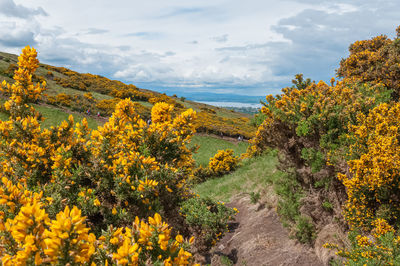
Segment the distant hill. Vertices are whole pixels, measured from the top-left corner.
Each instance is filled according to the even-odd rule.
[[[48,104],[54,106],[54,108],[64,108],[75,112],[88,113],[93,115],[109,116],[113,111],[116,105],[121,99],[129,98],[135,102],[136,111],[145,119],[150,118],[151,108],[156,102],[166,102],[175,106],[174,110],[177,113],[189,108],[193,109],[197,112],[198,116],[196,123],[197,131],[213,134],[234,137],[241,135],[247,138],[251,138],[255,132],[255,127],[250,124],[251,115],[187,100],[183,97],[173,97],[154,91],[139,88],[131,84],[126,84],[117,80],[111,80],[101,76],[88,73],[79,73],[63,67],[57,67],[41,63],[33,78],[37,82],[46,81],[47,85],[47,89],[44,97],[39,104]],[[5,80],[11,83],[14,72],[17,68],[18,56],[12,54],[0,52],[0,81]],[[255,99],[251,96],[247,96],[246,100]],[[225,99],[221,94],[218,100]],[[2,95],[4,99],[7,95]],[[204,99],[208,99],[204,94]]]

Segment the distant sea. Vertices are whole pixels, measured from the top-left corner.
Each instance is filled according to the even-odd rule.
[[[229,102],[207,101],[198,101],[198,102],[214,106],[219,107],[244,107],[249,108],[247,107],[254,108],[261,108],[262,105],[259,103],[251,103],[245,102],[247,103],[239,102]]]

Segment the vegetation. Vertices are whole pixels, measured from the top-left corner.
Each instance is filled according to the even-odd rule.
[[[215,245],[226,230],[227,222],[231,220],[237,210],[227,208],[223,203],[217,202],[208,198],[192,198],[182,203],[180,210],[180,214],[184,216],[186,221],[192,229],[195,236],[200,236],[197,238],[204,242],[200,246],[208,248],[207,247]]]
[[[0,167],[1,182],[0,187],[1,198],[0,205],[0,257],[4,265],[20,264],[121,264],[151,264],[179,265],[192,263],[192,255],[189,251],[192,242],[190,222],[178,214],[181,203],[196,197],[190,191],[188,182],[194,167],[191,151],[187,147],[195,130],[193,121],[197,115],[191,108],[179,114],[173,113],[174,106],[164,102],[156,102],[151,111],[152,124],[148,125],[135,112],[135,104],[129,99],[119,101],[110,119],[103,125],[92,131],[86,119],[76,124],[72,115],[58,126],[41,130],[42,116],[31,103],[39,100],[47,82],[33,83],[32,76],[39,65],[34,48],[26,47],[19,58],[18,68],[13,77],[14,83],[3,82],[1,89],[7,99],[2,110],[9,115],[8,120],[0,122],[0,156],[2,160]],[[208,234],[205,242],[199,234],[196,243],[205,243],[224,234],[222,226],[217,235]],[[233,212],[225,207],[218,213],[227,218],[219,223],[225,223]],[[196,224],[196,230],[208,230],[207,224]],[[204,215],[212,210],[206,209]]]
[[[277,161],[276,152],[272,151],[261,156],[244,160],[240,168],[233,172],[217,178],[211,178],[206,181],[195,186],[193,190],[202,197],[218,200],[225,202],[229,202],[232,197],[241,193],[247,193],[249,194],[253,192],[263,191],[262,195],[264,198],[273,195],[268,195],[265,190],[276,182],[281,179],[282,173],[276,169]]]
[[[210,170],[214,175],[219,176],[230,172],[234,170],[237,166],[239,162],[238,157],[237,157],[233,155],[233,150],[231,149],[227,149],[229,150],[219,150],[215,156],[211,158],[210,157],[209,168]]]
[[[394,40],[381,36],[351,44],[349,57],[342,60],[337,73],[340,80],[332,79],[330,83],[312,81],[296,74],[292,87],[282,88],[282,94],[267,96],[261,112],[251,118],[231,111],[220,109],[149,91],[91,74],[81,74],[62,67],[42,66],[40,71],[35,49],[26,46],[18,60],[0,64],[0,74],[6,78],[1,86],[0,134],[0,258],[4,265],[42,264],[46,265],[99,264],[123,265],[130,264],[177,265],[194,263],[193,250],[204,254],[222,237],[236,211],[215,200],[227,201],[239,192],[250,195],[251,202],[276,202],[282,222],[301,243],[313,244],[320,230],[328,223],[335,223],[345,230],[349,230],[350,248],[327,243],[325,247],[337,250],[337,254],[350,265],[400,264],[400,258],[400,179],[400,129],[399,77],[400,27]],[[249,142],[233,142],[210,136],[194,135],[196,130],[221,136],[252,138]],[[251,130],[258,126],[256,134]],[[49,87],[48,94],[42,93]]]
[[[199,147],[193,155],[195,161],[198,166],[208,166],[210,158],[212,157],[220,150],[232,149],[235,152],[233,153],[235,156],[239,156],[247,151],[248,143],[244,141],[235,142],[228,140],[223,139],[209,135],[210,136],[202,135],[194,135],[191,144],[188,146],[192,148],[196,145]]]
[[[129,98],[134,102],[135,108],[135,113],[139,115],[146,121],[150,119],[150,115],[151,109],[155,103],[161,102],[165,102],[174,106],[174,116],[188,109],[193,108],[198,114],[198,118],[195,123],[198,132],[204,132],[219,135],[235,137],[242,136],[248,139],[252,137],[256,128],[249,123],[251,115],[240,113],[225,109],[188,101],[182,98],[172,97],[156,92],[138,88],[132,84],[128,85],[116,80],[111,80],[98,75],[88,74],[82,74],[63,67],[57,67],[40,64],[37,70],[32,77],[35,82],[41,82],[46,81],[46,94],[39,100],[39,104],[45,103],[60,108],[77,113],[87,113],[89,110],[89,115],[97,116],[108,117],[113,113],[116,106],[119,101]],[[4,77],[5,80],[12,83],[12,78],[15,70],[18,68],[16,56],[4,53],[0,53],[0,77]]]
[[[257,156],[270,147],[278,149],[280,157],[280,168],[286,172],[281,186],[275,186],[280,197],[279,211],[284,219],[289,221],[292,230],[301,242],[312,242],[319,229],[329,221],[333,222],[341,220],[342,204],[344,208],[345,220],[354,236],[352,249],[340,248],[332,244],[326,246],[339,249],[338,255],[344,257],[349,265],[398,264],[398,242],[397,233],[399,229],[399,182],[398,151],[400,107],[398,100],[399,91],[398,80],[398,61],[400,34],[399,26],[397,39],[391,40],[384,36],[379,36],[369,40],[356,42],[350,46],[350,56],[342,60],[338,72],[341,81],[332,80],[330,85],[323,82],[315,83],[299,74],[293,81],[293,87],[283,89],[281,95],[269,96],[261,112],[266,116],[248,150],[248,156]],[[317,202],[310,200],[317,197]]]

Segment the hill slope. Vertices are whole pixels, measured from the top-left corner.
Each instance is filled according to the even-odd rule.
[[[184,98],[172,97],[157,92],[139,88],[133,85],[128,85],[120,81],[110,79],[97,75],[86,73],[79,73],[63,67],[56,67],[44,64],[40,64],[33,78],[37,82],[46,81],[47,85],[46,95],[39,104],[48,104],[58,108],[62,108],[67,112],[88,113],[94,115],[107,116],[111,114],[114,109],[116,104],[122,99],[129,98],[136,102],[135,106],[137,113],[147,120],[150,116],[151,108],[155,102],[166,102],[174,105],[176,114],[186,109],[191,108],[197,112],[198,118],[196,122],[197,131],[226,136],[235,137],[241,135],[246,138],[250,138],[254,135],[255,127],[250,124],[251,115],[236,112],[229,110],[200,103],[185,100]],[[12,54],[0,52],[0,80],[5,80],[12,83],[12,77],[17,67],[18,56]]]

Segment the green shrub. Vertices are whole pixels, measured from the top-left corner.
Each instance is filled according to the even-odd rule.
[[[302,243],[312,243],[314,240],[316,236],[316,230],[314,226],[310,217],[302,215],[302,216],[297,217],[296,221],[295,234],[296,238]]]
[[[237,210],[226,207],[223,203],[214,201],[208,198],[192,198],[182,203],[180,210],[180,214],[184,217],[186,222],[194,232],[193,232],[196,238],[196,246],[203,251],[214,245],[224,234],[228,230],[227,225],[228,221],[232,220]]]

